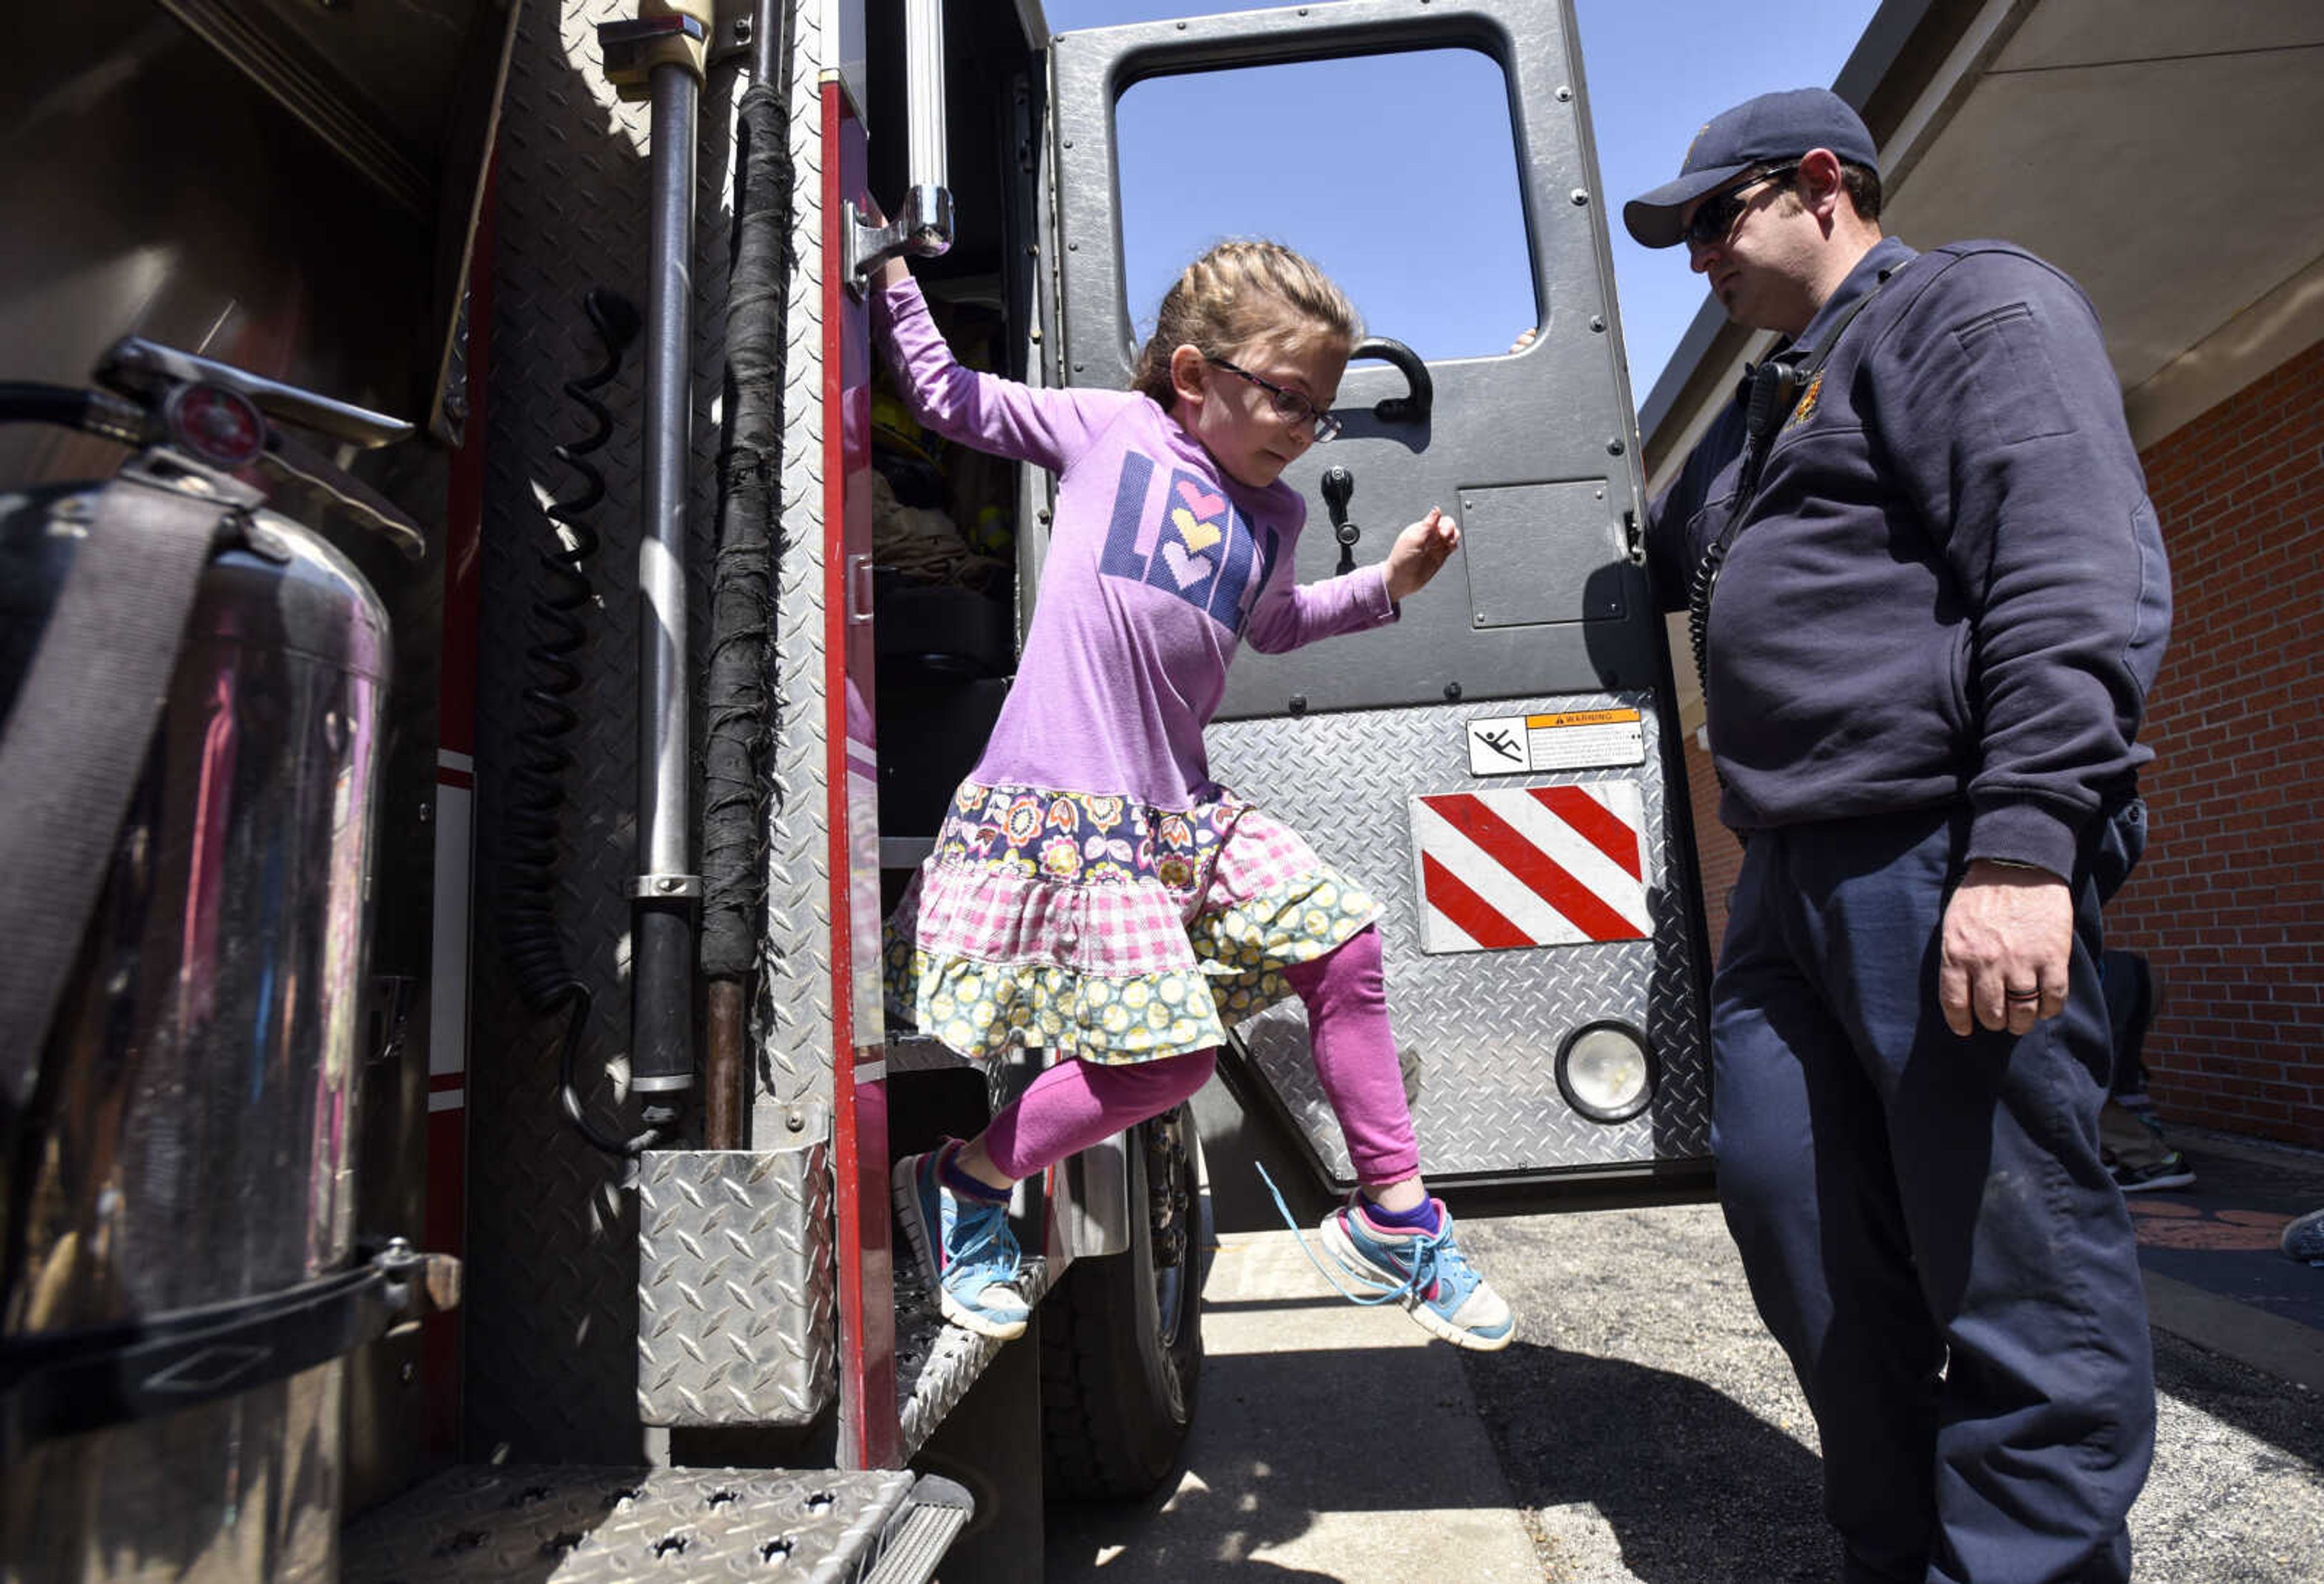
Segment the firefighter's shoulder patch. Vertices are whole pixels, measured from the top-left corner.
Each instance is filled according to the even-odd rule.
[[[1816,410],[1823,380],[1822,371],[1817,371],[1800,398],[1785,427],[1796,427],[1809,421]]]

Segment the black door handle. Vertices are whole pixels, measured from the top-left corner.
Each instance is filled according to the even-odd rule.
[[[1334,576],[1343,576],[1355,570],[1353,548],[1360,537],[1360,530],[1348,516],[1347,509],[1355,484],[1351,474],[1345,466],[1334,465],[1326,470],[1320,480],[1320,486],[1341,551]]]
[[[1406,376],[1409,389],[1406,396],[1388,398],[1376,404],[1373,412],[1381,421],[1425,423],[1433,409],[1433,381],[1424,360],[1406,345],[1388,337],[1372,336],[1361,341],[1351,355],[1351,362],[1368,359],[1388,362]]]

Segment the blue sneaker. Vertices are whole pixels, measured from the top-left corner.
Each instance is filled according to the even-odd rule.
[[[1514,1318],[1508,1305],[1468,1262],[1457,1245],[1449,1211],[1436,1201],[1440,1227],[1433,1235],[1381,1226],[1366,1215],[1360,1194],[1351,1194],[1347,1203],[1323,1220],[1319,1239],[1342,1270],[1377,1295],[1359,1302],[1397,1301],[1424,1329],[1457,1346],[1474,1350],[1497,1350],[1507,1347],[1514,1337]]]
[[[2324,1208],[2300,1216],[2287,1224],[2281,1236],[2281,1248],[2288,1257],[2324,1267]]]
[[[939,1149],[899,1159],[891,1171],[891,1192],[898,1220],[921,1266],[936,1281],[942,1312],[948,1321],[980,1334],[1005,1341],[1023,1334],[1030,1310],[1017,1285],[1020,1254],[1007,1220],[1007,1205],[978,1203],[943,1186],[938,1169],[940,1158],[961,1147],[953,1141]]]

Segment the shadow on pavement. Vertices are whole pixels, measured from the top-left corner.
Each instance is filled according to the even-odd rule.
[[[1056,1504],[1047,1508],[1045,1584],[1075,1584],[1078,1580],[1202,1579],[1225,1572],[1277,1584],[1342,1584],[1337,1575],[1285,1565],[1248,1554],[1296,1538],[1310,1525],[1314,1514],[1269,1507],[1264,1499],[1246,1509],[1244,1492],[1231,1487],[1194,1489],[1180,1487],[1168,1515],[1162,1511],[1169,1491],[1142,1503]]]
[[[1472,1391],[1516,1501],[1539,1512],[1587,1504],[1613,1529],[1625,1566],[1644,1584],[1769,1584],[1775,1580],[1829,1579],[1839,1563],[1838,1545],[1821,1512],[1821,1460],[1800,1442],[1701,1381],[1638,1364],[1519,1341],[1499,1354],[1463,1354]]]
[[[2285,1383],[2264,1372],[2195,1343],[2158,1330],[2153,1336],[2157,1392],[2193,1406],[2324,1475],[2324,1417],[2312,1393],[2287,1388]],[[2158,1449],[2158,1477],[2168,1448]]]
[[[1378,1578],[1436,1577],[1426,1559],[1432,1546],[1460,1543],[1464,1528],[1498,1525],[1524,1552],[1484,1443],[1467,1424],[1467,1395],[1457,1375],[1401,1374],[1425,1358],[1417,1349],[1320,1349],[1307,1351],[1215,1354],[1204,1361],[1200,1410],[1183,1468],[1159,1496],[1138,1503],[1057,1505],[1048,1510],[1046,1577],[1055,1584],[1087,1579],[1114,1584],[1204,1579],[1227,1574],[1277,1580],[1323,1580],[1341,1577],[1257,1555],[1292,1545],[1339,1515],[1362,1524]],[[1248,1306],[1282,1310],[1282,1324],[1296,1327],[1303,1309],[1339,1305],[1333,1298]],[[1499,1584],[1502,1579],[1538,1579],[1538,1572],[1462,1575],[1464,1584]]]

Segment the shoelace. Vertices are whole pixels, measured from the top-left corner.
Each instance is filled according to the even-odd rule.
[[[1304,1232],[1292,1215],[1281,1193],[1264,1166],[1252,1163],[1267,1186],[1286,1225],[1310,1262],[1337,1293],[1353,1303],[1368,1306],[1389,1303],[1432,1291],[1436,1284],[1437,1257],[1446,1239],[1445,1231],[1420,1235],[1414,1245],[1416,1251],[1412,1270],[1401,1283],[1390,1283],[1370,1270],[1349,1266],[1335,1255],[1333,1261],[1343,1273],[1370,1288],[1375,1296],[1366,1296],[1348,1290],[1309,1247]]]
[[[964,1233],[962,1243],[951,1262],[953,1269],[971,1273],[987,1270],[1004,1271],[999,1281],[989,1285],[1014,1285],[1021,1266],[1021,1257],[1003,1257],[1001,1239],[1007,1229],[1005,1207],[980,1208],[971,1217],[955,1211],[954,1231]]]

